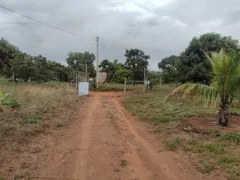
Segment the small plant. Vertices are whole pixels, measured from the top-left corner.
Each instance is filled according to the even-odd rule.
[[[41,148],[37,147],[34,147],[31,151],[32,154],[36,154],[40,152],[41,152]]]
[[[231,133],[227,134],[221,134],[219,138],[220,141],[226,141],[237,144],[238,145],[240,145],[240,134],[238,133]]]
[[[117,172],[120,172],[121,170],[118,168],[113,171]]]
[[[12,107],[10,108],[14,108],[18,106],[19,106],[19,105],[16,100],[10,97],[10,93],[8,93],[4,94],[4,93],[0,91],[0,111],[2,111],[7,108]]]
[[[128,163],[127,160],[120,160],[120,166],[124,168],[127,167]]]
[[[207,164],[203,164],[203,165],[200,169],[200,171],[204,173],[209,174],[215,169],[216,165],[214,164],[209,163]]]
[[[181,144],[181,139],[178,137],[173,140],[167,140],[165,141],[165,145],[166,149],[172,151],[176,151],[178,148],[182,143]]]
[[[24,118],[23,119],[23,123],[36,124],[41,120],[42,120],[43,116],[41,113],[37,112],[33,112],[33,113],[26,114]]]
[[[58,128],[65,127],[65,125],[61,123],[57,123],[56,126]]]

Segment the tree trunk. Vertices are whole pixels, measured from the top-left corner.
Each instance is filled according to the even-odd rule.
[[[224,98],[226,99],[222,98],[219,112],[219,125],[226,126],[228,125],[229,115],[228,109],[229,103],[228,97]]]

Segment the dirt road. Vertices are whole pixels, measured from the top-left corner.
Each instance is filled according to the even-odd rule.
[[[47,157],[41,164],[40,170],[37,174],[38,179],[45,178],[65,179],[78,180],[184,180],[201,179],[200,174],[193,169],[188,163],[185,163],[181,155],[175,153],[163,151],[164,148],[151,130],[150,126],[142,122],[137,120],[128,113],[121,105],[120,100],[121,98],[119,93],[91,93],[85,104],[81,106],[78,119],[66,131],[59,141],[52,142],[49,140],[48,152],[45,152]]]

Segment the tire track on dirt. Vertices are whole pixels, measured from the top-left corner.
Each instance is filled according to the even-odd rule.
[[[176,168],[176,164],[174,164],[170,158],[162,156],[159,152],[156,152],[154,148],[139,134],[130,121],[134,121],[134,118],[128,113],[126,111],[119,102],[119,101],[116,97],[111,99],[112,103],[116,109],[116,116],[118,116],[121,123],[120,126],[125,126],[126,131],[124,131],[130,152],[126,156],[132,163],[133,168],[137,170],[138,172],[139,179],[143,180],[147,179],[148,180],[180,180],[184,179],[184,180],[196,178],[197,177],[193,175],[188,173],[182,173],[180,177],[179,173],[180,175],[181,171]]]
[[[76,179],[82,180],[86,180],[87,178],[87,172],[88,154],[89,150],[88,150],[90,143],[90,134],[91,128],[93,124],[93,117],[94,113],[99,101],[99,96],[94,96],[92,101],[90,101],[89,106],[91,106],[88,110],[88,112],[82,123],[82,130],[81,134],[82,136],[80,142],[81,142],[79,147],[81,151],[78,156],[77,159],[75,168],[75,172],[77,172]]]

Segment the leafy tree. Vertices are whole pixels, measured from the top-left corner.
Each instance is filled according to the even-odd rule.
[[[130,70],[124,69],[120,69],[116,71],[114,75],[114,81],[117,83],[124,83],[125,78],[128,80],[130,80],[132,76],[132,72]]]
[[[51,72],[48,68],[48,63],[45,57],[44,57],[40,55],[39,56],[33,57],[33,60],[34,74],[31,79],[37,82],[45,82],[51,80],[52,80],[52,76]]]
[[[145,55],[143,51],[138,49],[129,49],[131,50],[126,50],[125,56],[127,59],[126,58],[125,66],[128,70],[132,71],[132,76],[133,80],[143,80],[144,78],[144,68],[147,69],[148,65],[148,59],[150,59],[150,57],[149,55]]]
[[[213,104],[219,101],[219,124],[223,126],[227,126],[229,118],[229,110],[238,90],[239,90],[240,86],[240,53],[230,53],[228,56],[223,49],[219,52],[215,52],[211,53],[211,57],[207,56],[211,65],[213,76],[213,80],[210,87],[206,85],[200,84],[184,84],[176,89],[171,93],[168,96],[166,100],[171,96],[178,95],[189,96],[201,98],[205,100],[209,104]]]
[[[9,63],[9,60],[14,58],[16,53],[17,52],[19,51],[18,48],[11,44],[7,41],[5,39],[1,39],[0,42],[0,70],[4,65]]]
[[[13,60],[10,60],[10,63],[9,63],[11,67],[10,68],[12,75],[13,79],[15,80],[16,78],[21,79],[25,82],[27,82],[28,81],[30,77],[34,76],[34,65],[31,56],[25,53],[20,52],[18,53],[17,53]]]
[[[195,37],[192,40],[189,45],[185,50],[180,56],[180,60],[178,66],[178,70],[181,82],[195,82],[193,83],[199,82],[207,84],[210,84],[212,78],[210,75],[211,68],[211,64],[206,58],[204,54],[205,51],[207,53],[215,51],[220,51],[222,47],[223,48],[228,52],[233,51],[231,50],[236,50],[239,48],[237,40],[234,40],[230,37],[221,36],[220,34],[212,33],[208,33],[200,36],[199,38]]]
[[[113,71],[114,67],[113,68],[113,63],[106,59],[105,59],[100,63],[99,67],[101,72],[105,72],[107,75],[106,82],[110,80],[111,79],[115,72]]]
[[[161,62],[158,63],[158,67],[163,70],[162,76],[164,83],[171,83],[176,82],[178,81],[177,64],[179,60],[179,57],[174,55],[173,55],[169,57],[167,57],[162,59]]]
[[[76,72],[85,72],[86,70],[86,65],[90,77],[94,77],[96,74],[94,66],[95,55],[88,52],[81,53],[79,52],[71,52],[67,55],[67,59],[66,60],[68,65]]]
[[[53,61],[49,61],[47,62],[48,64],[48,69],[50,70],[52,78],[51,79],[51,80],[58,81],[65,81],[65,82],[69,81],[69,75],[68,68],[61,64],[57,62]]]

